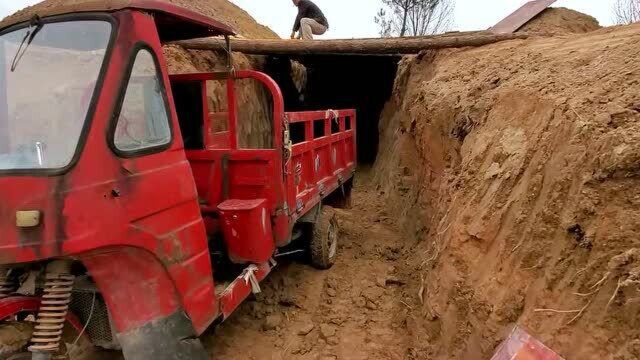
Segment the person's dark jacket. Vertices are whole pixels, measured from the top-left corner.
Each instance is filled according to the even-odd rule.
[[[319,23],[329,28],[329,25],[327,20],[323,13],[319,8],[319,7],[309,0],[300,0],[298,7],[298,14],[294,24],[293,31],[296,32],[300,29],[300,22],[302,18],[310,18],[315,20]]]

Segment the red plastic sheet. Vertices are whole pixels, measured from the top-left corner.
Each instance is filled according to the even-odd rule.
[[[509,337],[500,345],[491,360],[564,360],[564,359],[529,334],[519,326],[515,326]]]

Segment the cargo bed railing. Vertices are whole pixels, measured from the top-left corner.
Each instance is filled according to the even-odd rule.
[[[285,118],[288,124],[292,142],[291,157],[287,164],[288,171],[293,182],[287,186],[290,209],[295,209],[296,217],[304,213],[317,204],[325,197],[337,189],[346,181],[352,178],[356,163],[356,112],[353,108],[344,110],[337,110],[294,112],[285,113]]]

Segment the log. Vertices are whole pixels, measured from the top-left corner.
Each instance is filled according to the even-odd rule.
[[[322,54],[361,54],[365,55],[404,54],[416,54],[423,50],[430,49],[469,47],[476,47],[507,40],[528,38],[528,34],[494,34],[490,32],[473,32],[467,33],[461,32],[411,38],[348,39],[334,40],[303,40],[231,39],[231,51],[257,55],[299,55]],[[226,46],[224,39],[216,38],[203,38],[173,42],[185,48],[197,50],[224,50]]]

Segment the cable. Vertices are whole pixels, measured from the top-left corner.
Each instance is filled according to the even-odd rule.
[[[90,311],[89,316],[86,323],[81,331],[78,335],[77,337],[71,345],[75,347],[77,343],[84,334],[89,325],[92,318],[95,306],[96,298],[97,296],[95,291],[93,291],[93,296],[92,303]],[[67,349],[67,357],[69,354],[69,349]]]

